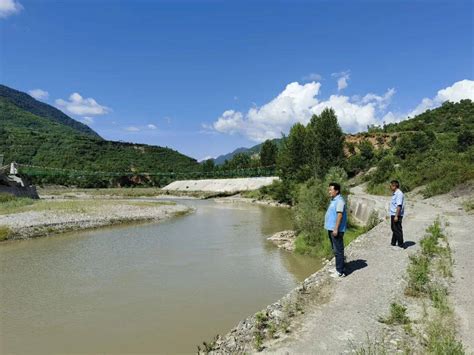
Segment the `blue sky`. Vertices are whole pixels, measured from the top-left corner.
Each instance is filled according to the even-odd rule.
[[[286,133],[293,122],[307,122],[311,115],[328,106],[335,107],[343,130],[350,132],[364,129],[366,125],[399,120],[441,103],[444,99],[474,98],[473,73],[473,6],[471,1],[176,1],[129,0],[0,0],[0,83],[27,92],[61,109],[72,117],[85,122],[105,138],[167,146],[198,159],[226,153],[240,146],[251,146],[264,139]]]

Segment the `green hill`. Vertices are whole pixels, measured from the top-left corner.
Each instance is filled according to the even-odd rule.
[[[90,129],[91,133],[78,130],[76,125],[60,122],[54,118],[46,117],[32,113],[37,107],[31,107],[27,110],[17,105],[9,98],[0,97],[0,154],[4,154],[4,162],[15,161],[20,164],[59,169],[42,170],[35,181],[41,183],[53,183],[76,184],[87,186],[97,184],[101,186],[114,185],[120,180],[120,184],[141,183],[160,185],[169,181],[169,176],[165,179],[158,176],[151,176],[145,173],[162,173],[195,171],[199,169],[199,165],[196,160],[186,156],[172,149],[149,145],[109,141],[103,139]],[[85,177],[89,172],[118,173],[116,179],[109,178],[115,174],[103,174],[103,178],[91,177]],[[86,173],[82,174],[71,174],[72,169]],[[124,180],[123,176],[127,176],[128,182]],[[42,110],[44,115],[48,110]],[[96,178],[97,182],[92,183]]]
[[[86,125],[73,119],[54,107],[36,100],[27,94],[13,89],[3,85],[0,85],[0,97],[8,101],[19,108],[38,116],[70,127],[79,132],[84,133],[93,137],[100,138],[98,134]]]
[[[419,131],[425,131],[430,130],[436,133],[459,133],[466,130],[470,131],[474,131],[474,105],[472,101],[466,98],[458,103],[446,102],[441,106],[435,109],[426,111],[413,118],[408,119],[399,123],[391,124],[386,125],[384,130],[389,133],[396,132]]]
[[[452,187],[465,182],[474,179],[474,104],[471,100],[465,99],[457,103],[447,102],[435,109],[427,111],[413,118],[394,124],[387,125],[382,128],[373,129],[373,134],[392,134],[389,149],[383,149],[375,153],[367,154],[365,167],[376,165],[378,169],[367,177],[369,191],[375,193],[386,190],[386,183],[392,178],[396,178],[402,182],[402,189],[410,190],[418,186],[425,186],[423,192],[425,196],[431,196],[449,191]],[[364,162],[363,154],[359,153],[348,159],[348,167],[355,167],[359,164]]]

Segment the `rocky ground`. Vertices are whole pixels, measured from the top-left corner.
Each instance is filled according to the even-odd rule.
[[[271,353],[315,353],[351,353],[362,347],[370,340],[383,338],[387,343],[386,347],[392,352],[401,351],[398,347],[400,334],[378,321],[387,313],[392,302],[407,303],[404,294],[409,257],[420,249],[419,243],[427,228],[439,216],[446,224],[446,232],[454,254],[454,282],[450,286],[450,297],[459,320],[459,334],[468,352],[472,352],[474,348],[472,325],[474,316],[472,304],[474,286],[473,267],[474,240],[470,234],[469,226],[474,226],[474,215],[464,211],[462,205],[465,200],[474,196],[472,189],[424,200],[419,196],[410,196],[403,225],[407,249],[390,246],[390,224],[386,220],[354,241],[346,250],[348,275],[344,278],[335,277],[333,260],[282,299],[256,314],[242,321],[226,335],[215,342],[214,347],[216,353],[265,351]],[[416,320],[423,308],[416,299],[407,305],[409,315]],[[359,187],[352,192],[363,198],[377,199],[382,209],[388,201],[387,197],[367,196]]]

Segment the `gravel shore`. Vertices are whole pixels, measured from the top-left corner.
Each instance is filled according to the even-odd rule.
[[[35,238],[73,230],[80,230],[118,224],[143,221],[159,221],[170,218],[174,216],[188,213],[193,210],[187,206],[176,204],[152,204],[140,205],[124,200],[118,200],[113,203],[96,204],[93,208],[84,209],[83,211],[63,211],[59,210],[29,211],[4,215],[0,215],[0,225],[9,228],[8,240]]]

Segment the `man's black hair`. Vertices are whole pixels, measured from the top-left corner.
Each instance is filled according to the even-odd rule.
[[[331,185],[334,189],[334,190],[338,192],[339,195],[341,190],[340,184],[339,184],[335,182],[331,182],[329,185],[331,188]]]
[[[392,179],[391,184],[396,186],[398,189],[400,186],[399,181],[397,180],[393,180]]]

